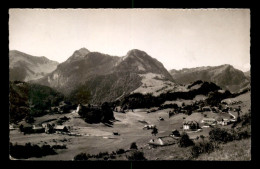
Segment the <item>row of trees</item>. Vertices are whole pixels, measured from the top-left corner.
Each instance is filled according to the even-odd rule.
[[[10,155],[15,158],[20,159],[26,159],[32,157],[40,157],[50,155],[57,154],[54,149],[54,148],[49,145],[37,146],[39,145],[33,145],[30,143],[26,143],[25,146],[21,145],[16,145],[18,144],[13,145],[11,142],[9,147],[10,151]]]
[[[99,159],[102,158],[104,160],[112,159],[116,159],[116,155],[121,155],[127,152],[123,149],[119,149],[115,151],[117,152],[112,151],[114,152],[110,153],[106,152],[100,152],[99,154],[93,155],[88,154],[84,153],[81,153],[75,156],[74,159],[76,161],[86,161],[92,159],[90,158],[95,158]],[[125,156],[128,160],[133,161],[143,161],[148,160],[145,157],[143,152],[138,150],[138,148],[135,142],[133,142],[132,144],[131,142],[130,148],[131,152],[127,155]]]
[[[114,120],[113,108],[110,105],[109,107],[109,103],[105,102],[99,107],[92,107],[90,104],[89,106],[85,106],[81,105],[81,108],[79,112],[77,113],[88,123],[101,123],[99,122],[109,123],[110,120]]]

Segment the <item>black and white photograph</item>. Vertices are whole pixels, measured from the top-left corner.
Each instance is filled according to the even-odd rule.
[[[72,9],[64,8],[9,8],[9,15],[9,155],[9,160],[34,161],[251,161],[251,88],[250,37],[251,19],[250,8],[204,8],[198,9],[156,8],[76,8]]]

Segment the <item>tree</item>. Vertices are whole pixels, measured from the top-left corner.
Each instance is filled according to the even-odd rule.
[[[138,149],[137,144],[136,146],[136,142],[132,142],[134,143],[131,143],[130,149]]]
[[[157,132],[158,134],[158,129],[155,127],[154,127],[151,133],[151,134],[156,136]]]
[[[204,135],[200,135],[200,137],[203,141],[204,143],[205,136]]]
[[[127,157],[129,161],[130,160],[139,161],[143,161],[148,160],[144,157],[144,153],[139,151],[135,151],[131,153],[131,155]]]
[[[89,157],[85,154],[87,153],[81,153],[79,154],[74,157],[74,161],[85,161],[89,159]]]
[[[242,121],[241,120],[240,114],[241,110],[241,106],[239,106],[236,111],[237,111],[237,116],[238,114],[237,121],[238,122]]]
[[[231,133],[230,133],[225,129],[217,128],[213,128],[209,133],[209,137],[211,141],[220,142],[226,143],[233,140],[233,137]]]
[[[186,133],[183,133],[181,136],[180,140],[179,141],[179,146],[182,147],[188,147],[194,145],[193,141],[192,141]]]
[[[23,131],[24,127],[22,124],[21,124],[19,127],[19,129],[22,133],[24,130]]]

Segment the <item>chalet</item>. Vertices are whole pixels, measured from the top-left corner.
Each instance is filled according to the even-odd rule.
[[[183,130],[196,130],[200,128],[199,123],[195,121],[187,121],[183,123]]]
[[[163,136],[165,137],[159,137],[156,139],[151,139],[148,143],[149,145],[156,146],[165,146],[174,144],[178,141],[172,137],[168,136]]]

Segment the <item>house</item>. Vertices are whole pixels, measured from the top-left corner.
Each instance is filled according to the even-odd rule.
[[[79,103],[75,112],[78,113],[81,108],[82,108],[80,104]]]
[[[224,119],[220,117],[218,118],[217,119],[217,124],[225,126],[231,123],[232,122],[228,119]]]
[[[163,146],[175,144],[177,141],[177,140],[172,137],[168,136],[163,136],[165,137],[159,137],[155,139],[151,139],[148,143],[149,145],[158,146]]]
[[[9,130],[15,130],[14,126],[10,124],[9,125]]]
[[[57,132],[68,132],[68,127],[66,126],[60,125],[58,125],[54,127],[54,130]]]
[[[31,133],[32,131],[32,125],[25,123],[26,124],[21,124],[19,127],[21,132],[27,133]]]
[[[118,107],[115,107],[114,111],[116,112],[125,113],[125,110],[120,106],[116,106]]]
[[[164,118],[160,117],[159,118],[158,120],[160,121],[164,121]]]
[[[202,107],[202,111],[212,111],[210,107],[208,106],[204,106],[206,107]]]
[[[45,132],[45,128],[44,128],[40,125],[34,125],[33,124],[32,129],[34,132],[35,133],[44,133]]]
[[[217,120],[213,118],[202,118],[204,119],[200,122],[205,124],[208,125],[214,125],[218,122],[215,121]]]
[[[113,131],[113,135],[119,135],[119,133],[115,131],[114,133]]]
[[[54,125],[52,125],[49,123],[42,123],[42,127],[45,129],[45,133],[49,133],[47,134],[54,133],[55,132],[54,127]]]
[[[155,108],[153,108],[149,110],[148,109],[147,113],[155,112],[159,109]]]
[[[199,123],[195,121],[187,121],[183,123],[183,130],[196,130],[200,128]]]
[[[218,117],[217,120],[216,118],[217,124],[222,125],[223,119],[222,117]]]
[[[218,107],[212,107],[211,109],[214,113],[218,113],[219,111]]]
[[[142,128],[145,129],[146,127],[147,130],[150,129],[156,128],[156,125],[146,125]]]

